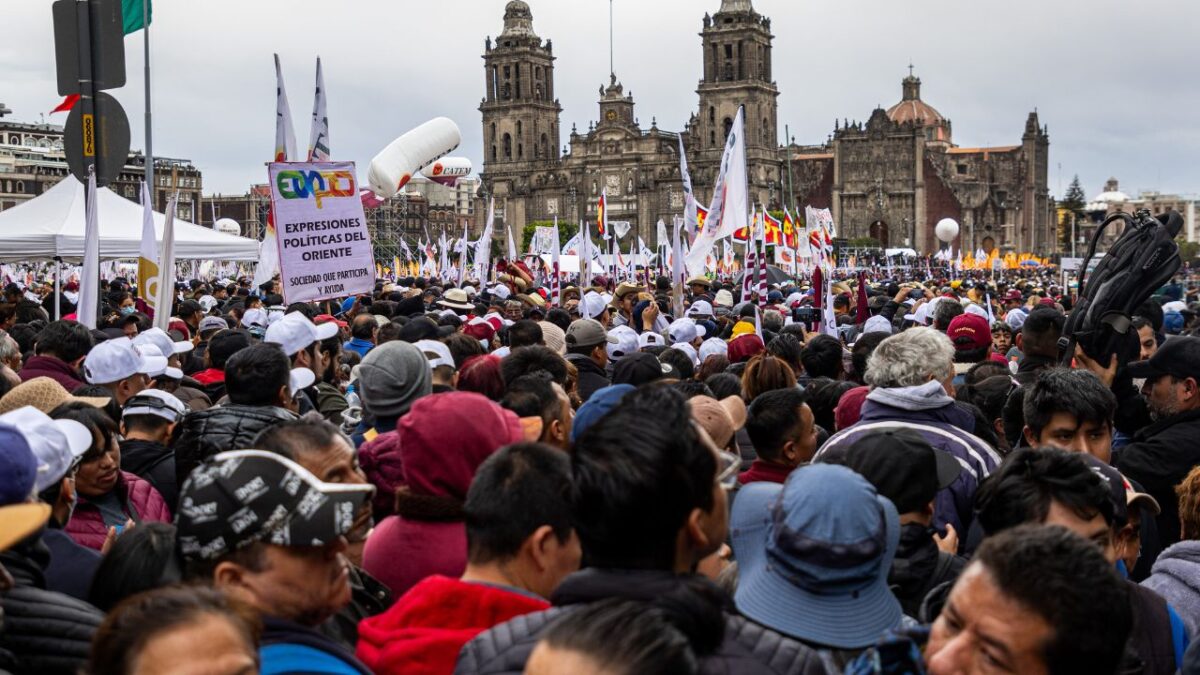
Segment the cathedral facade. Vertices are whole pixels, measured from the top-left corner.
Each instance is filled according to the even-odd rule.
[[[703,77],[696,90],[700,103],[681,133],[661,130],[653,116],[647,129],[640,124],[633,97],[612,73],[598,93],[598,117],[584,132],[573,124],[562,146],[561,107],[555,97],[553,43],[535,34],[531,10],[525,0],[511,0],[505,7],[503,32],[484,43],[485,94],[481,103],[484,151],[480,198],[495,197],[497,219],[518,234],[527,221],[558,219],[595,221],[600,192],[607,191],[609,220],[626,220],[652,246],[656,222],[682,214],[684,203],[678,160],[681,136],[697,198],[706,205],[718,172],[725,139],[739,106],[744,106],[748,180],[751,202],[777,208],[786,203],[832,208],[841,238],[872,237],[885,246],[910,246],[923,253],[938,249],[932,230],[939,219],[952,216],[962,224],[959,245],[972,250],[980,247],[1046,251],[1054,249],[1053,205],[1047,190],[1048,135],[1031,112],[1021,144],[994,148],[956,148],[951,139],[951,124],[920,98],[920,81],[911,75],[903,81],[903,99],[889,110],[876,110],[866,123],[839,124],[826,144],[816,146],[778,145],[777,100],[779,92],[772,75],[771,20],[754,11],[751,0],[723,0],[717,13],[704,16],[701,30]]]

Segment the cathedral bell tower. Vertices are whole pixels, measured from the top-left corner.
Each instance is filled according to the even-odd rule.
[[[778,89],[773,79],[770,19],[755,12],[750,0],[722,0],[720,9],[713,16],[705,15],[701,35],[703,50],[703,78],[698,85],[699,111],[692,123],[690,154],[694,153],[703,162],[719,161],[729,129],[740,105],[745,107],[745,131],[748,167],[753,200],[767,202],[768,184],[774,183],[774,197],[780,196],[777,108]]]
[[[490,38],[486,42],[483,58],[485,63],[485,95],[479,107],[483,121],[484,172],[494,165],[554,160],[559,158],[559,117],[561,107],[555,98],[553,72],[554,57],[550,40],[544,42],[534,33],[529,6],[522,0],[512,0],[505,6],[504,29],[493,44]]]

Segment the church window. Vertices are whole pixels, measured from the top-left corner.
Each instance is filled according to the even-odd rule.
[[[549,152],[548,137],[544,132],[541,136],[540,141],[541,153],[543,157],[548,157],[550,153]]]
[[[512,159],[512,139],[510,134],[506,133],[503,136],[503,150],[505,159]]]
[[[715,124],[715,107],[710,106],[709,111],[709,120],[710,124]]]
[[[522,126],[522,122],[518,120],[516,123],[516,134],[518,137],[522,136],[523,132]]]
[[[769,123],[767,119],[763,117],[762,124],[762,139],[764,144],[768,146],[772,145],[771,144]]]
[[[491,147],[491,159],[493,162],[496,161],[497,157],[497,148],[495,144],[494,143]]]
[[[502,98],[507,101],[511,96],[511,84],[508,82],[504,82],[502,90]]]
[[[491,142],[495,143],[496,133],[496,125],[494,122],[490,124],[490,134],[489,138]]]
[[[522,160],[523,156],[523,144],[519,143],[518,142],[517,149],[517,158]]]
[[[963,163],[959,163],[956,168],[958,175],[966,175],[968,172],[968,168],[967,164]]]
[[[715,147],[716,143],[715,130],[710,130],[709,145],[711,147]]]
[[[732,119],[727,117],[723,120],[724,136],[727,138],[731,130],[732,124]]]

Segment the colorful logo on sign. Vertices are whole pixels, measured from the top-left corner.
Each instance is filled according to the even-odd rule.
[[[328,197],[351,197],[357,195],[355,176],[350,171],[313,171],[285,170],[278,173],[276,186],[279,194],[284,200],[313,198],[317,208],[322,208],[321,199]]]

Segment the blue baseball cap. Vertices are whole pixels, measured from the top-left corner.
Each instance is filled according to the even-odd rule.
[[[0,426],[0,506],[23,503],[28,502],[34,493],[38,470],[38,463],[28,442],[23,434],[14,427]]]
[[[573,444],[586,429],[599,420],[617,405],[624,396],[636,388],[629,384],[616,384],[596,390],[592,395],[577,411],[573,423],[570,439]]]
[[[739,563],[739,582],[734,601],[740,613],[771,628],[810,643],[845,649],[857,649],[873,645],[885,632],[898,626],[902,616],[901,606],[886,582],[899,543],[900,529],[897,509],[859,474],[843,466],[814,463],[794,470],[784,485],[765,482],[752,483],[743,487],[733,505],[730,520],[733,550]]]

